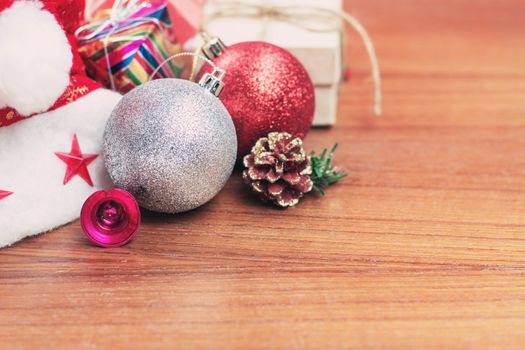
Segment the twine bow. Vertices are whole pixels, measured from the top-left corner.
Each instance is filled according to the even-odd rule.
[[[272,20],[286,22],[312,32],[326,32],[341,31],[343,28],[342,21],[346,22],[355,30],[362,40],[368,55],[371,66],[371,73],[374,84],[374,93],[373,112],[376,116],[381,114],[381,102],[382,98],[380,70],[376,54],[373,43],[363,25],[353,16],[343,11],[335,11],[327,8],[308,6],[280,6],[248,3],[241,1],[214,1],[214,10],[204,20],[202,26],[205,33],[209,23],[218,18],[225,17],[237,17],[260,18],[266,21]],[[266,24],[263,29],[267,28]]]

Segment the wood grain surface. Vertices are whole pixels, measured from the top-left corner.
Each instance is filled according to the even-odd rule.
[[[197,211],[175,216],[145,213],[141,232],[131,244],[119,249],[100,249],[89,244],[75,223],[0,251],[0,349],[76,348],[199,349],[525,349],[525,3],[521,1],[353,0],[345,6],[366,25],[375,41],[382,69],[384,92],[384,117],[374,118],[370,115],[371,88],[368,63],[361,43],[353,33],[348,36],[347,49],[354,78],[342,88],[338,124],[332,128],[313,130],[306,140],[307,149],[320,149],[337,141],[341,144],[336,160],[351,172],[346,181],[329,189],[326,198],[310,197],[295,208],[284,211],[262,205],[246,190],[237,172],[217,198]]]

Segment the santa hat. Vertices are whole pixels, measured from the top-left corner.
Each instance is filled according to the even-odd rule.
[[[0,101],[0,247],[9,245],[25,237],[51,230],[78,218],[81,206],[87,197],[95,191],[109,187],[110,181],[104,168],[103,161],[99,156],[105,124],[113,108],[120,99],[119,94],[103,89],[85,75],[83,64],[76,51],[76,41],[73,34],[83,16],[84,0],[0,0]]]

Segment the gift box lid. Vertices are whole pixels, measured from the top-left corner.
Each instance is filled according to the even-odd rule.
[[[290,50],[303,64],[309,73],[314,85],[330,85],[338,83],[341,77],[342,55],[341,51],[342,41],[341,31],[317,32],[309,30],[283,19],[278,19],[270,12],[287,7],[319,7],[340,12],[342,8],[342,0],[281,0],[277,1],[247,0],[236,2],[221,0],[209,0],[205,8],[205,17],[206,29],[210,35],[220,37],[227,45],[239,42],[257,40],[266,41]],[[226,3],[231,7],[232,3],[239,10],[239,14],[224,17],[217,15],[222,5]],[[251,4],[263,7],[271,14],[264,16],[255,16],[256,11],[246,10],[246,6]],[[293,9],[287,8],[287,15],[293,15]],[[319,20],[312,17],[312,21]],[[243,13],[250,13],[244,16]]]

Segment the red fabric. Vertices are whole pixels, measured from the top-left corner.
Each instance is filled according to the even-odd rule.
[[[101,85],[86,76],[84,65],[77,49],[77,41],[74,32],[83,19],[84,15],[85,0],[41,0],[46,10],[53,14],[64,31],[70,44],[73,56],[72,65],[70,72],[70,83],[63,93],[48,111],[51,111],[73,102],[79,98],[99,88]],[[5,127],[28,118],[34,115],[25,116],[21,115],[13,108],[8,107],[0,109],[0,127]],[[14,0],[0,0],[0,12],[11,6]]]
[[[52,111],[66,105],[91,92],[100,87],[99,84],[84,75],[72,75],[70,78],[70,84],[65,91],[48,111]],[[0,109],[0,127],[5,127],[38,114],[38,113],[28,116],[24,116],[20,114],[13,108],[8,107]]]
[[[85,75],[85,68],[82,59],[78,53],[77,44],[77,40],[74,34],[75,30],[79,27],[83,20],[84,16],[85,0],[40,0],[44,4],[44,8],[54,15],[58,22],[61,26],[65,33],[71,46],[73,57],[73,63],[71,69],[71,75],[82,74],[80,75]]]
[[[15,0],[0,0],[0,12],[1,12],[5,9],[11,6],[14,1]]]

